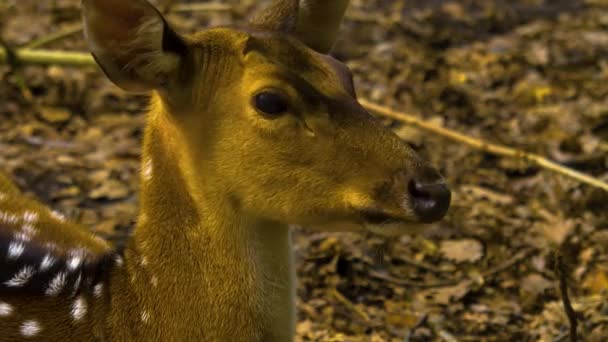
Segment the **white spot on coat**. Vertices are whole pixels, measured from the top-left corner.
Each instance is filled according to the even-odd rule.
[[[74,320],[77,321],[81,320],[86,314],[87,312],[87,304],[85,299],[81,296],[80,296],[73,302],[71,313]]]
[[[75,256],[71,258],[70,258],[67,263],[69,270],[73,271],[77,269],[81,264],[82,262],[82,258],[79,256]]]
[[[64,272],[60,272],[52,279],[50,283],[48,288],[46,289],[45,294],[49,296],[55,296],[59,294],[63,289],[66,283],[66,275]]]
[[[23,233],[28,235],[31,236],[35,235],[37,232],[36,228],[31,224],[29,223],[25,223],[22,227],[22,229],[21,229]]]
[[[93,293],[96,298],[100,298],[102,296],[103,292],[103,284],[101,283],[97,284],[96,284],[93,289]]]
[[[15,224],[19,222],[19,217],[16,215],[9,213],[0,211],[0,221],[2,221],[9,224]]]
[[[158,279],[156,275],[152,276],[150,282],[153,287],[157,287],[158,283]]]
[[[123,258],[119,255],[116,255],[115,260],[115,264],[118,266],[122,266],[124,262]]]
[[[66,221],[66,219],[65,215],[58,211],[52,211],[51,210],[50,215],[59,221],[62,222]]]
[[[5,282],[5,285],[9,287],[20,287],[26,284],[31,278],[35,272],[34,268],[30,266],[26,266],[22,269],[9,280]]]
[[[10,304],[0,301],[0,317],[6,317],[12,314],[13,310],[13,308]]]
[[[144,163],[142,170],[142,176],[144,181],[147,182],[151,180],[153,175],[153,169],[154,167],[152,159],[147,159]]]
[[[83,274],[79,273],[77,278],[74,284],[73,289],[72,295],[74,296],[78,291],[82,280],[82,275]]]
[[[67,262],[68,270],[73,271],[79,268],[83,261],[85,254],[85,250],[81,248],[77,249],[73,249],[69,251],[70,258]]]
[[[15,232],[14,237],[14,239],[20,242],[27,242],[31,241],[31,235],[27,234],[23,232]]]
[[[37,222],[39,216],[38,213],[31,211],[26,211],[23,215],[23,221],[27,222],[28,223],[33,223]]]
[[[20,257],[23,253],[25,249],[25,244],[21,241],[14,241],[9,244],[8,253],[7,255],[8,259],[16,259]]]
[[[23,322],[20,327],[20,331],[23,336],[28,337],[32,337],[37,335],[42,329],[38,321],[34,320],[29,320]]]
[[[141,315],[141,320],[142,322],[147,324],[149,322],[150,316],[149,312],[146,310],[142,310]]]
[[[43,259],[40,265],[39,269],[42,271],[44,271],[50,268],[55,262],[56,261],[54,257],[53,257],[49,254],[47,254]]]

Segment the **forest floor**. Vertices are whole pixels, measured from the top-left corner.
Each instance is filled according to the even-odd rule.
[[[453,204],[445,220],[428,228],[423,235],[386,239],[372,235],[312,233],[300,228],[295,233],[298,277],[298,341],[568,341],[569,322],[561,302],[560,279],[565,280],[574,309],[578,312],[579,335],[587,341],[605,341],[608,337],[608,193],[515,159],[498,157],[386,119],[385,123],[439,167],[453,188]],[[352,68],[360,96],[478,138],[546,156],[562,164],[608,182],[608,0],[466,0],[456,1],[354,0],[334,54]],[[21,188],[110,240],[126,236],[137,215],[139,169],[145,97],[128,95],[113,86],[95,69],[0,65],[0,168],[10,173]],[[80,22],[79,0],[0,0],[0,39],[9,46],[23,46]],[[169,18],[181,33],[208,27],[243,22],[254,1],[227,1],[233,11],[171,14]],[[86,51],[80,32],[44,46],[49,49]]]

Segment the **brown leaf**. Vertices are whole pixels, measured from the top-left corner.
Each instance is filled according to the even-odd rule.
[[[608,289],[608,273],[606,269],[600,268],[598,267],[588,273],[584,280],[582,284],[583,287],[593,294],[599,294],[603,291]]]
[[[40,107],[39,116],[44,120],[50,123],[55,124],[67,122],[71,117],[71,112],[66,109],[62,108],[52,107]]]
[[[91,191],[89,197],[93,199],[101,199],[103,198],[112,200],[126,197],[129,193],[128,187],[118,181],[114,180],[108,180],[99,187]]]
[[[479,260],[483,255],[483,247],[480,242],[474,239],[462,239],[460,240],[452,240],[442,241],[440,248],[440,250],[444,257],[450,260],[458,263],[463,262],[474,262]]]
[[[536,295],[542,294],[544,291],[553,286],[553,283],[548,280],[542,276],[538,274],[531,274],[522,279],[521,284],[521,290]]]

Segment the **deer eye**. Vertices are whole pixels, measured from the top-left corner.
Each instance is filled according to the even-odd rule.
[[[263,91],[254,96],[254,104],[257,110],[264,114],[268,116],[275,117],[284,114],[288,109],[288,103],[286,99],[283,95],[274,92],[268,91]]]

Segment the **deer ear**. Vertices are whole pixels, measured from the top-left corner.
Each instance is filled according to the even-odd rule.
[[[328,53],[332,48],[338,36],[341,23],[345,12],[349,4],[349,0],[300,0],[300,6],[295,35],[303,42],[311,48],[321,53]]]
[[[180,36],[173,31],[159,12],[145,0],[82,0],[85,36],[92,54],[109,79],[124,90],[139,92],[162,88],[166,86],[171,77],[178,67],[187,50],[187,46]]]
[[[278,31],[286,33],[293,33],[295,28],[298,15],[299,0],[274,0],[271,4],[259,13],[251,20],[250,24],[253,28],[271,31]]]

